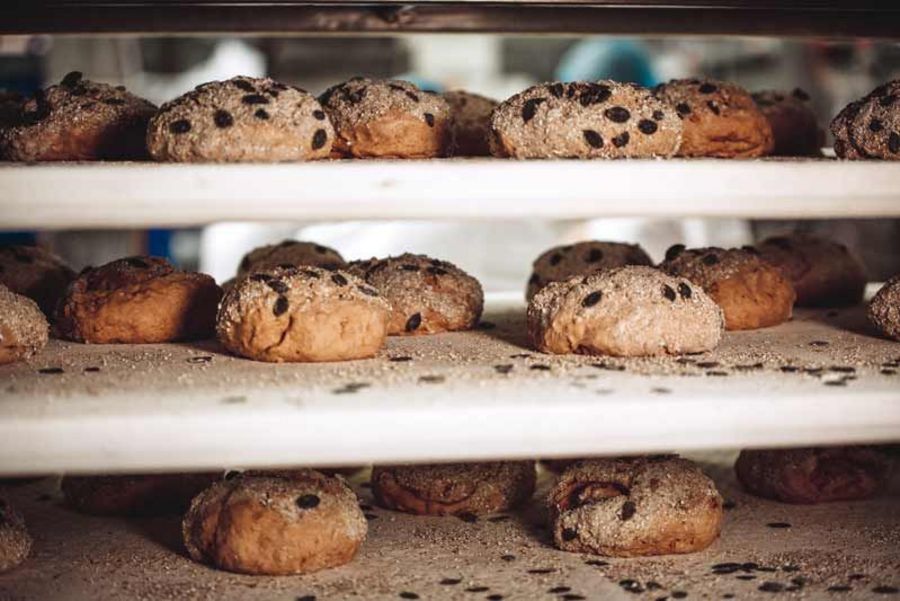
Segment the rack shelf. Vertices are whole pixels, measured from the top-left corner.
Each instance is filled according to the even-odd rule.
[[[80,515],[64,507],[52,479],[7,489],[3,493],[24,512],[36,542],[31,556],[21,567],[0,576],[0,588],[9,599],[65,599],[69,601],[178,600],[187,597],[200,601],[295,600],[311,594],[321,601],[355,598],[383,601],[401,599],[401,592],[414,592],[421,599],[485,599],[498,594],[506,601],[565,598],[547,591],[560,586],[586,600],[629,601],[635,599],[680,598],[679,591],[688,593],[687,599],[724,599],[769,600],[774,594],[759,589],[766,582],[776,582],[792,598],[859,600],[886,597],[873,591],[898,586],[896,549],[900,530],[900,490],[896,487],[869,501],[794,507],[754,498],[741,491],[732,473],[733,454],[696,456],[729,503],[720,540],[703,552],[689,555],[631,559],[600,558],[558,551],[549,542],[540,505],[546,491],[539,490],[528,507],[469,523],[459,519],[410,516],[377,508],[361,474],[353,480],[369,520],[369,535],[358,556],[347,566],[295,578],[247,576],[218,571],[190,561],[182,548],[179,516],[125,520]],[[724,562],[748,567],[719,575],[711,567]],[[636,581],[641,590],[624,588],[625,579]],[[454,584],[441,584],[447,578],[460,580]],[[775,529],[772,522],[790,526]],[[791,586],[803,589],[793,595]]]
[[[774,36],[882,37],[895,39],[899,34],[895,25],[900,9],[875,0],[840,1],[806,0],[790,2],[785,0],[684,0],[471,0],[467,1],[417,0],[396,3],[382,0],[255,1],[189,0],[183,2],[122,0],[35,0],[6,10],[0,23],[0,33],[84,33],[181,34],[212,33],[311,33],[324,34],[440,32],[556,33],[573,34],[600,33],[626,35],[698,34]]]
[[[765,330],[729,333],[716,352],[684,358],[618,360],[540,355],[525,346],[522,302],[503,297],[490,299],[487,320],[496,326],[472,332],[408,338],[391,338],[379,357],[369,361],[311,365],[263,364],[225,355],[215,343],[121,346],[83,345],[54,341],[33,361],[0,368],[0,474],[47,473],[73,471],[161,470],[273,465],[349,465],[391,461],[457,460],[633,452],[900,440],[900,344],[872,336],[860,307],[836,312],[799,311],[793,322]]]
[[[575,219],[601,216],[807,218],[900,216],[900,168],[890,162],[850,162],[827,159],[775,159],[744,161],[704,160],[557,161],[520,161],[489,159],[450,159],[425,161],[330,161],[284,165],[195,165],[146,163],[22,164],[0,163],[0,229],[119,228],[153,226],[189,226],[221,221],[389,219],[501,219],[534,217]]]

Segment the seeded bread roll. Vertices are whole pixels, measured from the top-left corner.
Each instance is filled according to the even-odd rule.
[[[497,101],[473,93],[462,91],[451,91],[443,94],[444,99],[448,102],[451,111],[450,132],[450,140],[451,154],[455,156],[490,156],[490,124],[491,114],[498,104]]]
[[[7,572],[24,562],[30,552],[33,542],[26,528],[25,521],[21,514],[4,499],[0,498],[0,573]]]
[[[0,283],[6,286],[12,291],[30,298],[36,302],[47,316],[52,316],[59,301],[75,274],[58,256],[40,247],[34,246],[0,245]]]
[[[154,474],[150,475],[105,476],[65,476],[61,482],[61,488],[68,505],[79,512],[94,515],[138,516],[181,514],[187,509],[192,498],[208,486],[220,478],[220,474]]]
[[[848,159],[867,159],[900,160],[900,80],[894,80],[878,87],[864,97],[847,105],[833,120],[830,128],[835,138],[834,149],[838,157]]]
[[[450,108],[446,100],[438,95],[423,91],[411,83],[398,80],[374,80],[357,77],[328,89],[319,98],[334,124],[337,135],[334,146],[335,153],[339,156],[362,158],[384,157],[403,158],[430,158],[444,156],[448,150],[450,131]]]
[[[223,292],[209,275],[178,270],[163,258],[149,257],[131,257],[117,260],[97,268],[85,268],[72,283],[60,304],[55,323],[57,332],[61,337],[78,342],[102,344],[117,343],[134,344],[170,342],[204,338],[212,335],[217,306]]]
[[[787,503],[804,504],[865,499],[874,495],[884,488],[891,470],[892,459],[876,447],[866,446],[844,446],[838,447],[803,448],[798,449],[742,451],[735,464],[735,471],[738,479],[747,491],[754,495]]]
[[[723,516],[723,502],[713,482],[692,462],[672,456],[650,456],[646,457],[602,459],[579,461],[565,470],[548,498],[554,542],[558,548],[568,551],[606,556],[625,557],[690,553],[700,551],[713,543],[720,533]]]
[[[788,156],[820,156],[824,140],[824,132],[819,125],[816,115],[809,103],[810,96],[800,88],[795,88],[792,93],[770,90],[757,92],[752,95],[755,102],[768,121],[772,129],[774,140],[773,155]]]
[[[862,300],[867,280],[863,267],[844,245],[809,234],[797,233],[771,237],[756,245],[763,259],[779,268],[793,284],[797,295],[797,306],[842,306],[856,304]]]
[[[702,352],[714,349],[721,339],[724,321],[721,309],[702,290],[685,279],[670,276],[654,268],[642,266],[626,266],[583,276],[574,276],[566,281],[550,283],[535,295],[529,304],[527,314],[528,333],[535,349],[545,353],[626,356],[646,356]]]
[[[900,341],[900,275],[896,275],[885,283],[872,298],[868,308],[868,317],[870,321],[884,336]]]
[[[334,129],[318,101],[308,93],[268,78],[242,77],[206,83],[162,106],[150,123],[147,133],[147,144],[153,158],[158,161],[183,162],[292,162],[328,158],[334,139]]]
[[[491,121],[492,135],[491,146],[494,156],[522,159],[585,158],[669,157],[675,154],[681,142],[682,125],[672,109],[653,97],[649,90],[633,84],[624,84],[606,80],[595,83],[579,82],[565,84],[558,82],[537,85],[511,97],[494,110]]]
[[[144,137],[148,122],[156,110],[155,106],[147,101],[127,92],[124,86],[111,86],[83,79],[81,73],[76,71],[66,75],[60,83],[39,91],[19,105],[18,113],[8,120],[7,127],[0,127],[0,158],[13,161],[62,161],[136,159],[144,158],[147,154]]]
[[[597,241],[585,241],[574,244],[554,247],[541,254],[533,263],[533,272],[529,280],[526,293],[527,300],[531,300],[536,293],[548,283],[556,281],[562,281],[576,275],[585,275],[605,269],[630,265],[641,265],[650,266],[654,263],[640,245]]]
[[[674,107],[683,124],[683,140],[677,155],[687,157],[749,158],[769,155],[775,145],[771,127],[749,93],[737,85],[713,80],[681,79],[662,84],[654,92],[663,101]]]
[[[535,485],[535,464],[531,461],[516,462],[497,462],[394,466],[376,466],[373,470],[371,480],[373,493],[378,503],[385,508],[421,515],[435,515],[488,514],[506,510],[519,505],[531,498]]]
[[[674,276],[686,278],[703,289],[723,309],[726,330],[755,329],[777,325],[790,319],[796,295],[793,286],[781,270],[762,259],[757,251],[751,247],[744,249],[724,249],[712,247],[686,250],[683,245],[675,245],[667,250],[665,261],[659,266],[662,270]]]
[[[382,346],[387,334],[390,306],[378,291],[350,273],[313,267],[277,268],[238,279],[225,296],[220,306],[217,321],[217,338],[232,353],[260,361],[275,362],[313,362],[342,361],[372,357]]]
[[[249,273],[282,267],[293,267],[312,266],[330,270],[343,268],[346,264],[342,256],[334,249],[309,242],[286,240],[278,244],[258,247],[246,254],[239,265],[238,276],[242,276]]]
[[[185,545],[192,559],[232,572],[259,575],[305,574],[345,564],[352,560],[367,534],[367,523],[359,507],[356,495],[343,481],[312,470],[297,470],[263,475],[245,475],[215,483],[196,497],[184,518],[182,526]]]
[[[482,287],[476,279],[451,263],[421,255],[406,253],[400,256],[351,262],[348,270],[362,278],[370,285],[378,289],[390,303],[392,308],[388,331],[389,335],[418,335],[470,329],[476,325],[482,313],[484,301]]]
[[[35,302],[24,296],[16,294],[0,283],[0,365],[27,359],[39,352],[47,343],[49,328],[47,320]]]

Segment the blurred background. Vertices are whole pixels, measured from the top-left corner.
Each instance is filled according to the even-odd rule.
[[[733,81],[751,90],[802,88],[808,92],[824,128],[843,106],[886,81],[900,76],[900,44],[859,41],[843,43],[755,38],[643,38],[463,35],[442,34],[387,37],[168,38],[35,36],[0,36],[0,89],[29,94],[76,69],[92,80],[125,85],[133,92],[160,105],[204,82],[238,75],[269,76],[317,93],[354,75],[408,79],[430,90],[465,89],[501,100],[534,83],[550,80],[592,80],[606,78],[651,86],[674,77],[702,76]],[[796,229],[814,229],[846,243],[865,263],[873,280],[883,280],[900,270],[900,222],[888,220],[774,222],[733,220],[678,220],[598,219],[560,222],[519,220],[497,223],[457,222],[227,223],[192,230],[34,232],[0,232],[0,242],[38,242],[51,247],[78,268],[133,254],[164,255],[184,267],[204,270],[221,281],[233,276],[242,254],[256,246],[289,238],[311,240],[334,247],[349,260],[413,251],[451,260],[482,280],[487,291],[523,290],[534,258],[549,246],[592,238],[641,243],[657,261],[670,244],[734,246],[774,233]]]

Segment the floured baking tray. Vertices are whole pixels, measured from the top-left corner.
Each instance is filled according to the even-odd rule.
[[[877,337],[868,327],[862,307],[834,310],[798,310],[793,321],[770,329],[728,333],[716,351],[693,356],[638,359],[542,355],[526,346],[523,302],[509,295],[489,297],[484,320],[476,331],[417,337],[392,337],[376,359],[332,364],[267,364],[230,356],[215,342],[156,345],[88,345],[55,341],[29,362],[0,367],[0,474],[186,469],[283,465],[355,465],[375,462],[569,456],[590,453],[611,453],[900,440],[900,344]]]
[[[188,226],[223,221],[390,219],[442,219],[579,218],[620,216],[800,218],[869,217],[900,216],[900,169],[890,161],[840,161],[833,159],[769,159],[749,160],[681,159],[663,160],[557,161],[522,161],[494,159],[398,160],[350,160],[268,165],[257,164],[223,165],[129,163],[65,163],[29,165],[0,162],[0,229],[123,228],[153,226]]]
[[[365,472],[352,479],[369,522],[369,535],[355,560],[346,566],[305,576],[287,577],[256,577],[226,573],[190,561],[182,547],[179,516],[148,519],[103,518],[80,515],[64,507],[54,479],[0,489],[24,513],[35,540],[32,555],[21,567],[0,576],[0,598],[4,601],[31,599],[78,601],[152,600],[247,601],[439,600],[484,601],[631,601],[718,599],[762,600],[783,599],[894,599],[900,596],[900,492],[897,487],[872,500],[811,506],[791,506],[749,496],[739,489],[730,470],[734,455],[718,454],[699,457],[727,502],[722,536],[710,548],[693,555],[632,559],[612,559],[558,551],[552,546],[541,506],[545,490],[539,490],[530,505],[514,511],[471,519],[410,516],[381,509],[374,504]]]

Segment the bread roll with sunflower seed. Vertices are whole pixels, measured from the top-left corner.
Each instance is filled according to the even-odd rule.
[[[196,496],[182,522],[184,543],[192,559],[231,572],[259,575],[305,574],[345,564],[352,560],[367,534],[367,524],[355,494],[342,479],[326,476],[312,469],[254,475],[247,474],[218,482]]]
[[[5,112],[5,126],[0,127],[0,158],[12,161],[75,161],[143,159],[147,154],[144,138],[148,122],[157,109],[153,104],[126,91],[124,86],[112,86],[85,80],[80,72],[74,71],[65,76],[60,83],[36,92],[16,105],[8,100]]]
[[[722,336],[724,321],[721,309],[697,286],[683,278],[672,277],[655,268],[642,266],[625,266],[549,284],[534,296],[527,308],[527,328],[533,347],[538,351],[555,354],[571,354],[606,355],[626,357],[705,352],[716,347]]]
[[[373,357],[382,346],[387,334],[390,306],[377,290],[350,273],[308,266],[299,268],[278,268],[254,273],[235,282],[222,301],[217,318],[217,336],[221,343],[232,353],[255,360],[271,362],[317,362],[342,361]]]
[[[676,245],[668,249],[665,260],[659,268],[671,275],[686,278],[704,290],[723,310],[727,330],[755,329],[777,325],[790,319],[796,296],[792,283],[777,267],[764,260],[754,248],[735,249],[709,248],[685,249],[683,245]]]
[[[337,136],[334,147],[335,155],[360,158],[431,158],[443,156],[448,152],[450,136],[450,108],[446,100],[439,95],[421,90],[412,83],[399,80],[374,80],[356,77],[328,89],[318,98],[334,123]]]
[[[418,335],[470,329],[476,325],[483,311],[484,297],[482,287],[477,280],[452,263],[420,255],[406,253],[400,256],[351,262],[347,270],[357,275],[379,291],[390,303],[392,308],[388,331],[392,335]]]
[[[748,158],[769,155],[775,145],[771,126],[748,92],[739,86],[721,81],[692,79],[681,79],[662,84],[654,90],[658,98],[673,107],[683,123],[683,140],[677,155],[687,157]]]
[[[522,159],[671,157],[677,151],[681,142],[682,125],[672,108],[654,98],[650,91],[638,85],[605,80],[596,83],[582,82],[567,83],[553,82],[534,86],[508,99],[494,110],[491,120],[492,137],[490,142],[494,156]]]
[[[605,269],[630,265],[644,265],[649,266],[654,263],[640,245],[598,241],[585,241],[579,243],[554,247],[541,254],[533,263],[533,272],[529,280],[525,297],[530,300],[538,291],[550,282],[565,280],[576,275],[584,275]]]
[[[241,77],[207,83],[163,105],[151,121],[147,133],[147,143],[151,156],[158,161],[181,162],[292,162],[328,158],[334,141],[334,129],[318,101],[307,92],[268,78]]]

